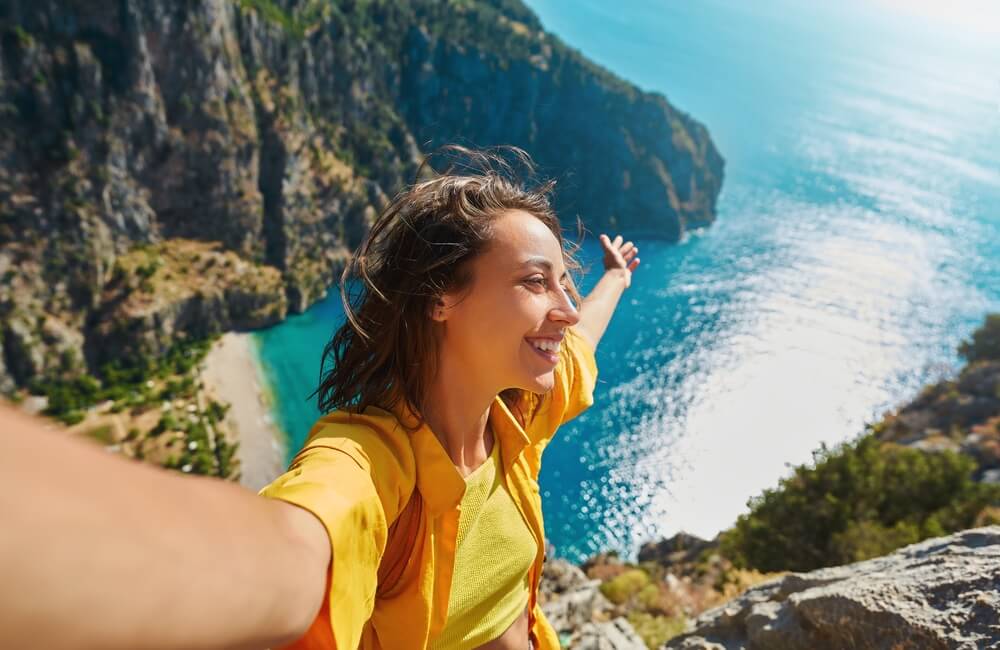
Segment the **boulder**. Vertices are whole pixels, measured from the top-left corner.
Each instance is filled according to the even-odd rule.
[[[563,560],[550,560],[545,563],[540,590],[542,594],[542,608],[546,618],[560,636],[565,647],[577,650],[645,650],[646,646],[627,620],[623,616],[608,621],[613,606],[599,590],[600,580],[589,580],[581,569]]]
[[[786,575],[751,588],[740,597],[700,615],[686,634],[671,639],[663,648],[690,650],[730,650],[752,648],[759,650],[837,650],[848,648],[969,649],[1000,647],[1000,526],[988,526],[910,545],[885,556],[848,565]]]
[[[695,562],[700,554],[707,549],[717,546],[715,543],[684,532],[680,532],[669,538],[664,538],[657,542],[650,542],[643,544],[638,554],[638,560],[643,561],[653,561],[666,567],[678,564],[684,564]]]
[[[585,623],[570,640],[567,647],[577,650],[646,650],[646,645],[624,617],[619,617],[611,621],[600,623]]]

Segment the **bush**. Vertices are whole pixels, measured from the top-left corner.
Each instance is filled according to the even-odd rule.
[[[982,360],[1000,360],[1000,314],[988,314],[985,323],[973,333],[971,341],[963,341],[958,348],[958,352],[970,363]]]
[[[206,408],[205,415],[210,423],[215,424],[223,420],[231,407],[231,405],[218,402],[210,399]]]
[[[240,465],[235,457],[239,444],[238,442],[230,443],[222,436],[217,441],[216,453],[218,462],[218,476],[222,478],[237,480],[239,476],[238,470]]]
[[[931,452],[881,443],[870,434],[832,450],[824,446],[814,454],[813,466],[800,466],[776,487],[749,501],[750,512],[739,517],[734,527],[724,532],[721,541],[723,553],[739,566],[765,571],[804,571],[876,557],[904,545],[970,527],[985,506],[1000,503],[1000,486],[976,483],[972,478],[976,465],[972,458],[952,452]]]
[[[106,424],[98,426],[87,431],[85,435],[105,445],[109,445],[115,442],[112,433],[112,429],[111,425]]]
[[[662,616],[654,615],[644,612],[634,611],[628,613],[627,618],[637,633],[649,648],[659,648],[668,640],[683,633],[686,628],[686,619],[683,615],[673,616]]]
[[[632,569],[623,573],[609,581],[600,585],[601,592],[612,602],[616,604],[623,604],[650,583],[650,579],[648,574],[640,569]]]
[[[33,382],[30,389],[32,393],[45,395],[48,399],[48,405],[43,413],[54,417],[69,425],[75,424],[83,419],[83,411],[97,402],[101,395],[101,387],[99,382],[92,377],[85,375],[69,379],[42,378]]]

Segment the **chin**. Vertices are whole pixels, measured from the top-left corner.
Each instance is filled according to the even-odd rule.
[[[536,393],[545,393],[553,389],[555,382],[554,371],[553,371],[532,378],[532,379],[524,389]]]

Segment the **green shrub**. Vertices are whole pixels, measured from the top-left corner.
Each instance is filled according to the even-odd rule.
[[[98,426],[87,431],[85,435],[105,445],[109,445],[114,442],[111,425],[106,424]]]
[[[220,477],[234,480],[239,478],[239,474],[237,470],[238,463],[234,460],[239,444],[238,442],[230,443],[221,435],[217,440],[216,453],[218,464],[218,470],[217,475]]]
[[[982,360],[1000,360],[1000,314],[988,314],[985,323],[973,333],[971,340],[962,342],[958,348],[958,352],[970,363]]]
[[[627,618],[634,629],[649,648],[659,648],[668,640],[684,632],[686,628],[686,618],[682,615],[671,617],[651,614],[639,611],[628,612]]]
[[[53,378],[42,378],[33,382],[30,389],[32,393],[45,395],[48,399],[48,405],[43,413],[54,417],[69,425],[75,424],[83,419],[83,411],[97,402],[101,395],[101,387],[99,382],[91,376],[85,375],[69,379]]]
[[[612,602],[616,604],[620,604],[624,603],[646,586],[650,581],[648,574],[640,569],[631,569],[600,585],[601,592]]]
[[[734,527],[722,534],[722,552],[738,565],[764,571],[805,571],[874,557],[915,541],[970,527],[985,506],[1000,503],[1000,486],[976,483],[972,478],[975,460],[954,452],[931,452],[881,443],[870,434],[832,450],[824,446],[814,453],[814,465],[798,467],[776,487],[749,501],[750,512],[739,517]]]
[[[57,416],[59,420],[69,426],[75,425],[84,419],[85,415],[82,411],[76,409],[72,409]]]
[[[207,405],[205,414],[208,420],[213,424],[222,421],[231,407],[231,405],[218,402],[214,400],[209,400]]]

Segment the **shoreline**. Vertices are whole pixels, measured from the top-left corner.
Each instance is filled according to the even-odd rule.
[[[273,401],[260,368],[251,334],[240,332],[226,332],[211,348],[205,358],[201,375],[206,391],[230,406],[224,422],[239,446],[237,451],[241,476],[238,484],[257,492],[286,470],[284,464],[286,437],[274,419],[272,412]]]

